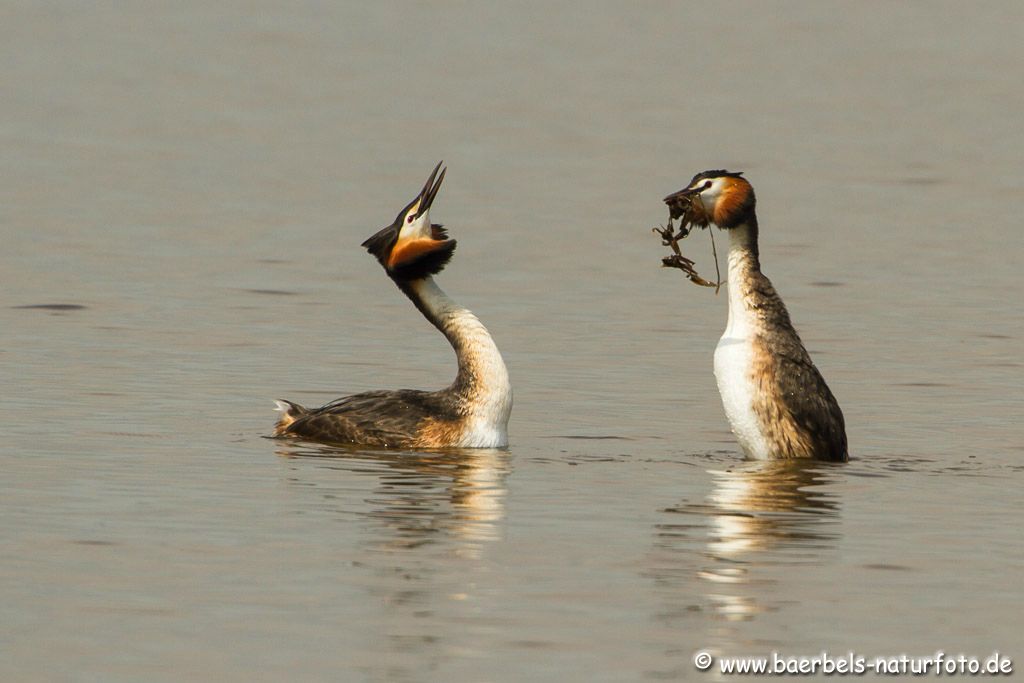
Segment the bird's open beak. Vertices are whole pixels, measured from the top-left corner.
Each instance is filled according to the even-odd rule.
[[[435,168],[430,175],[419,195],[415,216],[418,218],[429,210],[438,192],[444,178],[447,169],[441,169],[442,161]],[[437,174],[440,169],[440,175]]]
[[[440,162],[433,170],[415,201],[403,214],[408,216],[410,211],[417,220],[412,223],[412,230],[407,234],[403,234],[400,226],[397,239],[392,245],[388,254],[382,261],[386,269],[392,274],[411,279],[440,271],[448,261],[455,246],[454,240],[449,240],[443,226],[426,223],[420,226],[420,219],[427,221],[425,216],[433,204],[444,178],[446,171]]]

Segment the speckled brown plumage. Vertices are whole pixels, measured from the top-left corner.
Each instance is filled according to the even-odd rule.
[[[460,420],[466,416],[457,401],[448,391],[431,392],[415,390],[396,390],[392,391],[370,391],[342,398],[319,408],[310,409],[288,402],[291,409],[281,417],[275,429],[274,436],[290,436],[323,443],[354,444],[391,448],[440,447],[456,442],[461,433]]]
[[[792,323],[787,309],[768,277],[761,272],[759,255],[756,247],[757,218],[751,214],[742,229],[749,233],[748,248],[730,258],[730,267],[740,270],[739,277],[730,277],[730,283],[741,286],[740,297],[754,322],[755,331],[750,341],[752,348],[751,376],[756,388],[752,408],[767,439],[775,445],[775,457],[784,458],[810,457],[825,460],[846,461],[848,450],[844,416],[828,385],[814,364]]]
[[[847,441],[843,414],[827,384],[814,364],[792,324],[787,310],[768,278],[758,271],[748,278],[749,288],[744,295],[762,325],[752,340],[753,350],[752,376],[758,388],[752,407],[769,439],[778,445],[778,457],[812,457],[820,459],[842,461],[847,459]]]

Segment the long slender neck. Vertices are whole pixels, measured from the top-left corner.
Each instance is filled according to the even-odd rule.
[[[747,331],[745,322],[749,317],[747,313],[750,307],[752,297],[755,293],[757,281],[761,276],[758,243],[758,228],[756,215],[752,213],[747,221],[727,230],[730,241],[728,257],[728,286],[729,308],[727,328],[727,334],[739,336]]]
[[[455,351],[458,362],[458,376],[450,389],[472,403],[497,403],[502,405],[485,407],[502,412],[504,402],[511,406],[511,389],[507,369],[499,351],[489,332],[473,313],[455,302],[439,288],[431,276],[412,281],[397,281],[398,285],[427,319],[445,335]]]
[[[738,323],[738,317],[748,306],[754,284],[755,276],[761,273],[761,260],[758,250],[758,216],[752,213],[749,219],[727,230],[729,234],[729,317],[728,330]]]
[[[726,335],[733,337],[744,337],[753,332],[791,335],[798,339],[785,306],[769,279],[761,271],[758,246],[758,229],[756,216],[752,212],[746,221],[728,230],[730,238],[730,247],[728,259],[728,278],[729,312]]]

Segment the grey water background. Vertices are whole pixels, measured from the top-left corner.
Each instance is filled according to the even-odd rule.
[[[216,3],[6,3],[0,9],[0,414],[0,540],[0,678],[13,681],[343,680],[348,681],[670,680],[699,678],[692,655],[857,653],[869,655],[1002,652],[1024,663],[1022,379],[1022,11],[1017,3]],[[777,466],[745,462],[726,426],[711,371],[712,351],[725,322],[727,300],[658,267],[665,250],[649,230],[666,216],[660,199],[702,169],[744,170],[758,192],[763,262],[846,414],[853,461],[846,465]],[[439,158],[450,168],[433,214],[461,244],[439,284],[488,324],[509,364],[516,395],[508,450],[433,454],[327,449],[267,440],[276,396],[314,405],[367,388],[440,388],[455,376],[452,351],[358,246],[409,201]],[[683,242],[703,275],[714,274],[707,234]]]

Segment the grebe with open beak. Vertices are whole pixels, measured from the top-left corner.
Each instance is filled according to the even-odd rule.
[[[435,392],[414,390],[372,391],[341,398],[317,409],[308,409],[289,401],[277,401],[281,415],[273,435],[329,443],[348,443],[392,448],[503,447],[508,445],[507,427],[512,405],[512,391],[506,366],[490,334],[481,322],[467,309],[458,305],[441,290],[432,278],[446,266],[457,245],[440,225],[430,223],[429,212],[446,173],[438,163],[419,195],[399,213],[394,221],[361,244],[377,258],[389,276],[418,309],[449,341],[456,353],[459,371],[452,386]]]
[[[758,225],[753,187],[740,173],[716,170],[696,174],[686,188],[665,198],[675,216],[677,209],[685,211],[684,220],[705,227],[712,224],[729,233],[728,278],[728,323],[714,354],[714,369],[725,412],[740,445],[749,457],[758,459],[811,458],[833,461],[847,461],[848,451],[844,417],[837,402],[794,329],[785,306],[769,279],[761,272],[758,244]]]

